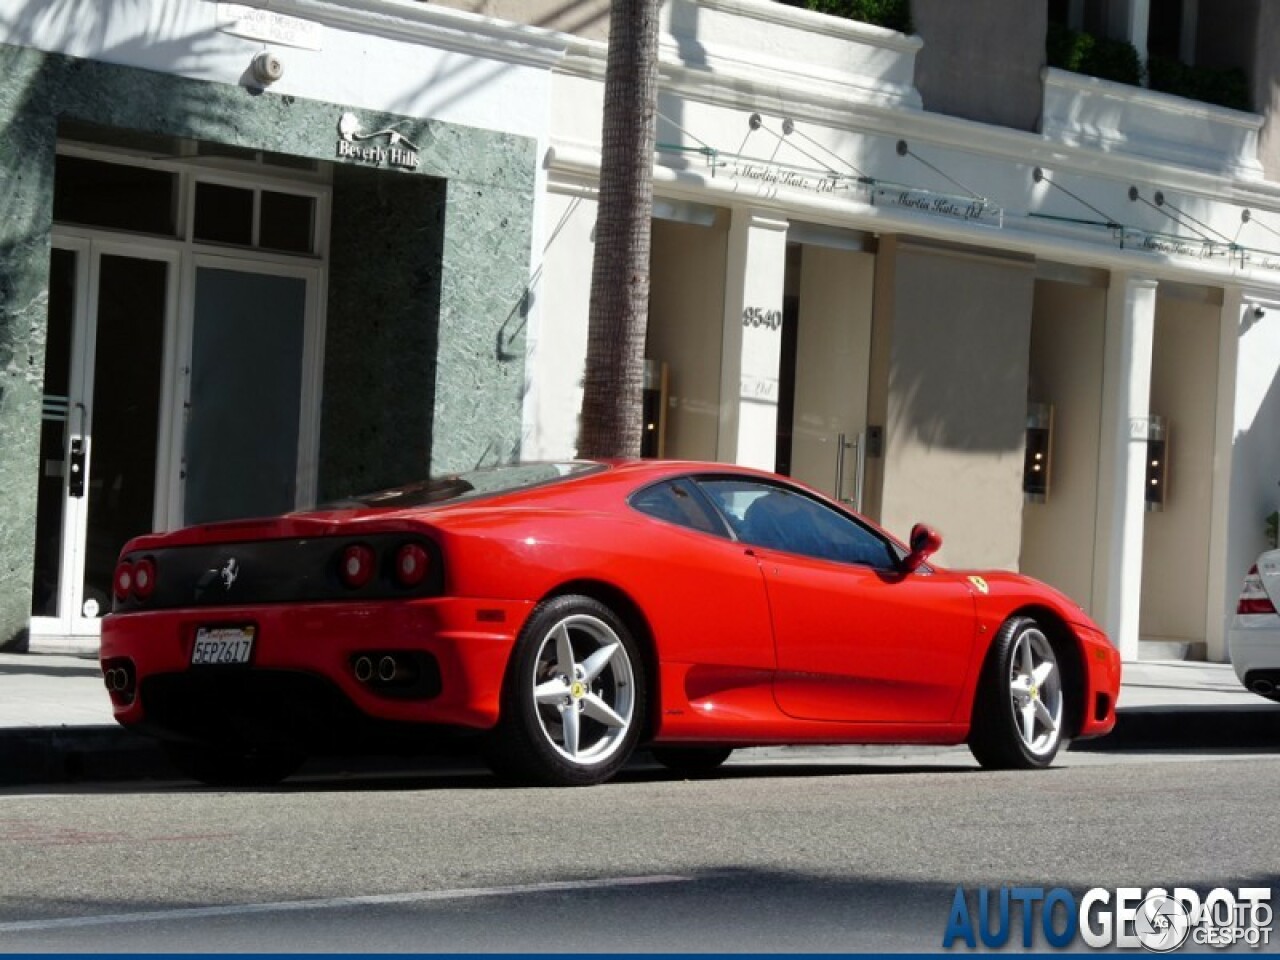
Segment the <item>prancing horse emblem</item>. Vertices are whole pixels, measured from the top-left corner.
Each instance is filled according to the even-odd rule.
[[[231,557],[219,572],[221,578],[225,589],[229,591],[238,576],[239,569],[237,561],[234,557]]]

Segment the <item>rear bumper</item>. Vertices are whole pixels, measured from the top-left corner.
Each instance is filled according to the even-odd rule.
[[[253,708],[258,722],[269,726],[282,711],[269,709],[272,698],[288,699],[309,690],[316,713],[335,714],[337,706],[352,717],[406,724],[486,729],[497,723],[502,684],[514,640],[532,605],[524,602],[440,598],[394,602],[286,604],[112,614],[103,620],[101,654],[104,670],[123,669],[129,676],[128,688],[111,692],[114,714],[119,723],[161,735],[191,735],[192,698],[199,698],[205,726],[221,717],[230,722],[239,720]],[[411,691],[391,691],[357,679],[354,664],[361,654],[403,653],[438,671],[438,680]],[[254,625],[256,638],[248,665],[191,666],[195,634],[199,627]]]
[[[1229,650],[1234,671],[1242,683],[1246,683],[1246,676],[1252,672],[1262,670],[1280,670],[1280,618],[1273,614],[1237,615],[1232,622],[1229,634]]]
[[[1073,624],[1072,629],[1080,641],[1084,668],[1085,695],[1080,728],[1076,735],[1082,739],[1100,736],[1110,732],[1116,724],[1116,707],[1120,691],[1122,662],[1119,652],[1101,632],[1081,624]]]

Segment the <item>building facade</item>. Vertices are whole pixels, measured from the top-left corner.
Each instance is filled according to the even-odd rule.
[[[519,453],[524,381],[524,317],[551,63],[563,45],[556,39],[414,4],[274,6],[272,12],[234,4],[174,0],[151,4],[6,3],[0,87],[5,213],[0,226],[0,549],[0,643],[50,650],[93,650],[109,600],[114,557],[126,538],[149,529],[275,512],[476,463],[505,461]]]
[[[1280,39],[1271,4],[1241,3],[1229,45],[1221,17],[1197,27],[1191,2],[1179,25],[1204,48],[1229,49],[1252,78],[1256,114],[1046,67],[1045,37],[1051,15],[1093,19],[1139,47],[1151,28],[1146,4],[911,3],[916,36],[755,0],[671,1],[665,10],[648,344],[650,359],[666,367],[664,455],[728,460],[781,470],[852,502],[900,536],[921,519],[943,530],[945,564],[1020,569],[1058,586],[1099,619],[1129,659],[1144,655],[1226,657],[1224,629],[1245,571],[1265,543],[1266,517],[1277,508],[1276,391],[1280,336],[1273,321],[1280,278],[1280,189],[1274,96]],[[573,267],[590,259],[603,45],[582,37],[555,73],[540,324],[532,346],[528,455],[559,455],[572,451],[589,284]]]
[[[912,36],[762,0],[667,0],[663,23],[648,351],[660,400],[661,455],[746,463],[787,473],[847,500],[900,536],[918,519],[942,529],[944,564],[1020,569],[1060,587],[1103,623],[1124,654],[1225,656],[1225,619],[1280,500],[1280,136],[1276,132],[1280,31],[1269,3],[1233,0],[1232,30],[1182,0],[1175,45],[1190,59],[1224,58],[1250,75],[1254,113],[1045,67],[1045,34],[1051,19],[1100,28],[1144,51],[1154,21],[1146,3],[915,0]],[[86,23],[69,2],[9,2],[0,86],[6,184],[0,288],[0,564],[0,639],[44,649],[92,649],[118,545],[137,531],[301,506],[420,475],[495,461],[573,456],[582,391],[608,4],[284,0],[263,8],[197,0],[102,5]]]

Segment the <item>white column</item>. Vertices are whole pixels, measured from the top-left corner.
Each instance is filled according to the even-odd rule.
[[[1119,40],[1127,40],[1133,44],[1137,51],[1140,62],[1145,63],[1147,56],[1148,31],[1150,0],[1120,0],[1109,5],[1109,25],[1112,37]]]
[[[721,415],[717,455],[720,460],[772,470],[776,464],[778,386],[781,351],[781,329],[788,222],[745,209],[734,209],[728,237],[721,392]]]
[[[1210,512],[1209,558],[1209,580],[1207,592],[1205,634],[1208,661],[1221,662],[1227,660],[1226,631],[1228,603],[1233,610],[1238,595],[1237,572],[1229,561],[1230,494],[1235,427],[1236,374],[1239,332],[1247,322],[1246,314],[1252,314],[1253,304],[1244,304],[1240,287],[1225,288],[1219,320],[1218,371]]]
[[[1152,280],[1114,272],[1109,288],[1103,365],[1103,393],[1094,574],[1095,615],[1125,660],[1136,660],[1138,655],[1145,511],[1146,451],[1157,284]]]

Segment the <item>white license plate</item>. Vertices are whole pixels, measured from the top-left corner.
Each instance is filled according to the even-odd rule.
[[[202,627],[197,629],[192,651],[191,664],[196,665],[242,664],[249,662],[255,637],[255,626],[243,626],[241,627]]]

